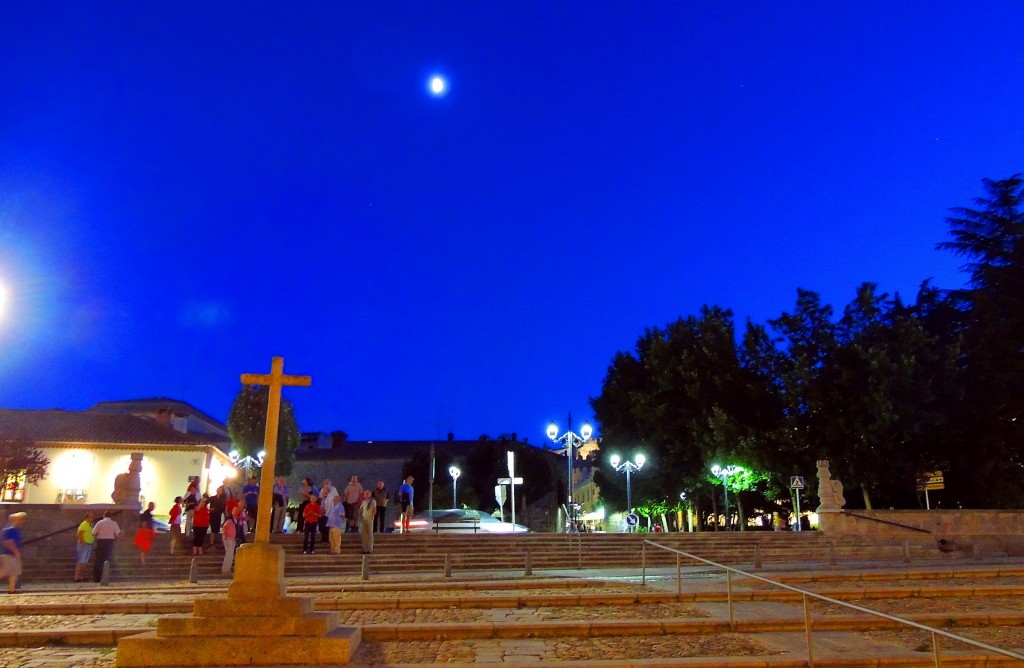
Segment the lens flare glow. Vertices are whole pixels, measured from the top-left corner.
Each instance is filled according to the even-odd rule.
[[[436,96],[440,96],[446,94],[448,88],[446,80],[437,74],[430,79],[429,86],[431,93]]]

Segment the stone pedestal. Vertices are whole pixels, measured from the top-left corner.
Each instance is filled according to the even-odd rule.
[[[285,596],[283,547],[260,543],[240,546],[236,556],[236,575],[226,597],[205,596],[196,599],[193,615],[171,615],[159,618],[156,631],[123,638],[118,643],[116,665],[120,667],[182,666],[203,667],[224,666],[335,665],[348,663],[361,640],[361,629],[354,627],[340,627],[337,612],[314,612],[314,599]]]

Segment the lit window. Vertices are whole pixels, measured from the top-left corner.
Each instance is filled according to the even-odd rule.
[[[57,503],[72,504],[84,504],[87,500],[87,493],[85,489],[62,489],[58,494]]]
[[[24,502],[26,483],[26,470],[10,473],[3,484],[1,502]]]

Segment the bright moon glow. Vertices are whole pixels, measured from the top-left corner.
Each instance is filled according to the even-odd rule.
[[[430,90],[435,95],[441,95],[446,91],[447,87],[446,81],[441,76],[433,76],[430,82]]]

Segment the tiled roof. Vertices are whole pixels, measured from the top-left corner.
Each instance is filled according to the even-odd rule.
[[[0,439],[22,438],[42,442],[122,443],[137,444],[198,446],[211,444],[208,440],[203,440],[160,425],[152,421],[127,414],[113,414],[85,411],[0,409]]]
[[[107,401],[98,403],[89,410],[97,412],[155,412],[160,409],[169,408],[186,415],[190,414],[207,421],[220,428],[226,430],[224,423],[185,401],[163,397],[116,401]]]

